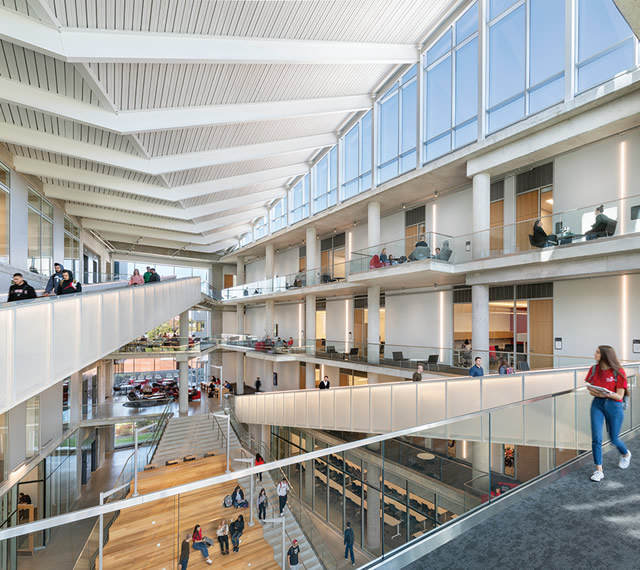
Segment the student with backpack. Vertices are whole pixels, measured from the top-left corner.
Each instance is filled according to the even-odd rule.
[[[280,516],[284,516],[284,510],[287,500],[287,495],[289,486],[287,481],[284,477],[277,485],[277,488],[276,488],[279,499],[279,506]]]
[[[605,420],[611,440],[621,454],[618,464],[618,468],[625,469],[629,467],[631,457],[631,453],[619,438],[620,429],[623,421],[625,404],[624,400],[628,387],[626,375],[613,348],[607,345],[601,345],[596,350],[594,356],[596,364],[590,368],[585,380],[589,391],[593,397],[590,416],[591,422],[593,456],[596,469],[591,477],[592,481],[598,482],[604,479],[602,453],[603,424]]]

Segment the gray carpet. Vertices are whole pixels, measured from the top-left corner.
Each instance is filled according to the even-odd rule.
[[[619,454],[615,447],[604,456],[605,479],[598,483],[588,480],[593,470],[591,464],[536,490],[534,494],[520,501],[408,566],[409,570],[430,569],[490,569],[502,567],[517,567],[521,569],[570,569],[613,568],[617,569],[640,569],[640,436],[626,442],[633,455],[630,467],[626,470],[617,469]]]

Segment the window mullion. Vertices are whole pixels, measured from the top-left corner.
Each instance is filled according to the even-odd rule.
[[[529,116],[529,108],[530,110],[529,99],[530,73],[530,56],[531,52],[530,47],[530,26],[531,20],[530,13],[531,5],[530,0],[526,0],[525,5],[525,25],[524,35],[525,41],[525,56],[524,61],[525,65],[524,74],[524,94],[525,100],[524,115],[525,117]]]

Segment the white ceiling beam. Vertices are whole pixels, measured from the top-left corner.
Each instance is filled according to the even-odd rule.
[[[227,105],[158,109],[115,112],[5,78],[0,77],[0,100],[91,126],[123,134],[153,131],[284,119],[288,118],[340,112],[349,113],[369,109],[372,105],[371,97],[365,94],[361,95],[300,100],[294,100]]]
[[[111,242],[123,242],[135,245],[162,247],[179,249],[184,248],[188,251],[203,253],[214,253],[225,249],[231,245],[235,245],[239,242],[235,237],[224,239],[208,245],[199,245],[163,239],[157,239],[140,236],[133,237],[128,235],[102,231],[101,230],[100,235]],[[134,247],[132,254],[136,255],[137,253]]]
[[[187,220],[220,212],[230,209],[246,206],[249,199],[255,204],[264,203],[284,195],[286,191],[283,187],[285,180],[282,180],[280,186],[272,189],[256,192],[252,192],[244,196],[222,200],[188,208],[181,208],[177,206],[167,206],[129,198],[118,197],[96,192],[81,190],[55,184],[44,184],[43,189],[46,197],[72,202],[77,202],[95,206],[101,206],[120,209],[129,211],[173,218],[181,220]]]
[[[87,219],[110,221],[117,219],[119,223],[125,223],[138,226],[158,228],[195,235],[205,233],[237,223],[244,222],[251,218],[266,214],[268,210],[263,205],[244,212],[229,215],[206,222],[194,223],[151,217],[147,215],[112,210],[76,204],[65,204],[65,210],[68,214]]]
[[[59,32],[39,22],[10,9],[0,8],[0,37],[27,48],[71,62],[112,62],[116,63],[139,62],[261,64],[389,64],[412,63],[417,61],[416,46],[408,44],[390,44],[272,39],[232,37],[216,37],[204,35],[139,32],[61,28]]]
[[[46,0],[26,0],[29,7],[42,22],[47,25],[54,28],[60,28],[60,23]]]
[[[14,167],[18,172],[35,176],[52,178],[75,183],[89,185],[157,199],[176,201],[207,195],[252,185],[282,180],[308,173],[309,167],[307,163],[299,163],[282,167],[187,185],[167,189],[160,186],[147,184],[119,177],[96,173],[25,157],[14,156]]]
[[[286,154],[298,151],[313,150],[336,144],[337,136],[333,133],[323,134],[206,151],[159,157],[150,159],[72,139],[64,139],[63,145],[59,136],[1,122],[0,141],[28,147],[133,171],[156,176],[161,174],[250,160],[266,158],[275,155]]]

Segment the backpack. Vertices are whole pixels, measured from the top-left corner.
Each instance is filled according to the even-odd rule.
[[[622,402],[623,404],[623,409],[625,410],[627,409],[629,393],[628,386],[625,390]],[[595,369],[596,365],[593,365],[590,369],[587,377],[585,381],[589,384],[589,380],[593,377],[595,373]],[[613,370],[614,379],[617,383],[618,372],[615,370]],[[628,385],[628,379],[627,382]]]
[[[227,508],[233,506],[233,501],[231,495],[227,495],[224,497],[223,506]]]

